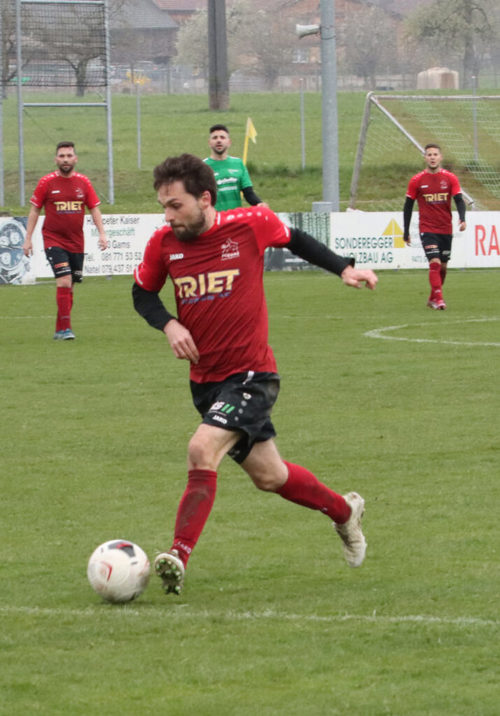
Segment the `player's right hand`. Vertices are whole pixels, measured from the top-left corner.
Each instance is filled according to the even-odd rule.
[[[28,257],[32,255],[33,254],[33,250],[32,243],[31,239],[25,238],[25,240],[23,244],[23,252],[26,257]]]
[[[189,330],[184,327],[177,319],[171,319],[166,325],[163,330],[169,342],[173,352],[176,358],[188,360],[192,363],[197,364],[199,360],[199,352]]]

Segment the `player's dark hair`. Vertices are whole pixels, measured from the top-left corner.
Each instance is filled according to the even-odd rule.
[[[173,157],[168,157],[160,164],[155,167],[153,171],[154,183],[154,189],[157,190],[164,184],[170,184],[176,181],[181,181],[187,193],[191,194],[196,198],[200,198],[205,191],[209,191],[212,201],[214,207],[217,199],[217,187],[214,172],[206,163],[199,158],[193,155],[186,153],[179,156]]]
[[[427,149],[433,148],[438,149],[441,153],[441,148],[438,144],[434,143],[427,143],[429,144],[425,145],[424,150],[427,151]]]
[[[209,130],[209,134],[211,134],[216,131],[223,131],[227,133],[229,136],[229,130],[226,125],[222,124],[216,124],[212,126],[211,126]]]
[[[67,148],[69,147],[74,149],[75,147],[75,143],[71,141],[62,141],[57,144],[56,149],[56,154],[60,148]]]

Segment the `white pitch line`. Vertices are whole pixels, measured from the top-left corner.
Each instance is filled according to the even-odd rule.
[[[377,624],[395,624],[416,623],[424,625],[443,625],[461,627],[500,627],[500,620],[495,620],[464,616],[458,617],[443,617],[427,615],[403,615],[397,616],[344,614],[332,615],[302,614],[290,614],[271,610],[235,612],[236,611],[221,612],[205,610],[191,612],[188,605],[168,605],[166,600],[165,607],[117,605],[90,606],[84,609],[35,607],[27,606],[0,606],[0,615],[22,614],[35,617],[62,617],[66,616],[83,617],[109,616],[123,618],[148,617],[152,615],[170,620],[175,613],[176,620],[203,619],[220,619],[228,621],[265,621],[263,620],[322,623],[342,623],[348,621]]]
[[[378,339],[419,343],[429,343],[468,346],[477,346],[500,347],[500,342],[463,341],[465,340],[456,341],[443,339],[412,338],[390,335],[386,335],[386,333],[412,327],[426,327],[436,325],[426,322],[425,323],[407,324],[383,327],[365,332],[363,336]],[[445,325],[450,325],[450,323],[457,323],[461,324],[468,323],[474,323],[498,321],[499,317],[491,317],[487,318],[476,318],[461,320],[461,319],[449,322]]]

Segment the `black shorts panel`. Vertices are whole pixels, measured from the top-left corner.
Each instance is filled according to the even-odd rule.
[[[78,283],[82,282],[83,276],[84,253],[77,253],[69,252],[62,248],[57,246],[45,248],[46,257],[51,267],[55,277],[58,278],[67,275],[71,275],[73,283]]]
[[[425,232],[420,234],[421,241],[424,251],[429,262],[433,259],[438,258],[442,263],[446,263],[450,260],[452,241],[452,235]]]
[[[222,382],[201,383],[191,382],[191,390],[194,405],[201,415],[203,423],[242,433],[241,438],[228,454],[238,463],[243,462],[256,442],[266,441],[277,435],[270,417],[273,406],[278,396],[280,385],[280,377],[275,373],[251,371],[231,376]]]

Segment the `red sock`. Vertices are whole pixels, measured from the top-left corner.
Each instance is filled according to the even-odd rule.
[[[70,318],[72,302],[72,289],[69,287],[57,287],[56,292],[56,300],[58,312],[57,311],[56,327],[56,331],[64,330],[71,327],[71,322]]]
[[[446,263],[442,263],[440,266],[441,285],[444,285],[445,280],[447,272],[447,265]]]
[[[349,518],[351,509],[342,496],[336,493],[322,483],[310,472],[305,467],[285,462],[288,469],[288,481],[276,492],[282,497],[297,504],[322,512],[335,522],[344,524]]]
[[[213,470],[193,469],[188,471],[188,482],[178,507],[172,548],[178,550],[181,560],[186,564],[199,538],[211,511],[215,498],[217,473]]]
[[[442,298],[442,283],[440,271],[441,271],[441,264],[436,262],[431,262],[429,266],[429,282],[431,286],[431,299]]]

